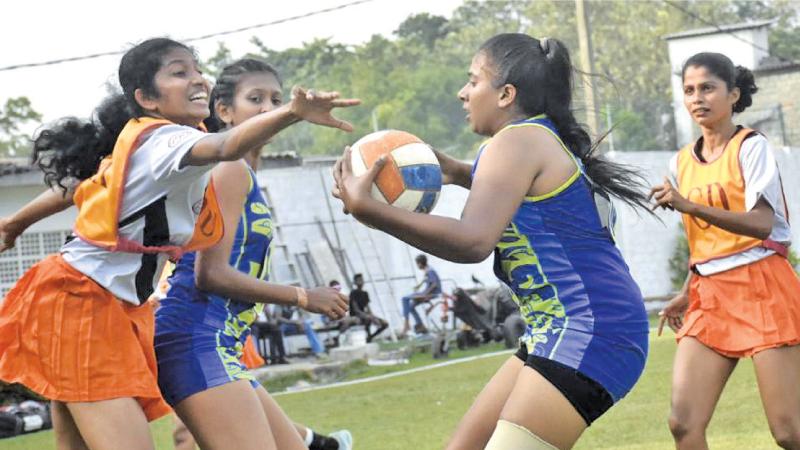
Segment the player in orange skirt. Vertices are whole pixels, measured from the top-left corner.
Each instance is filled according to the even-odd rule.
[[[302,119],[328,126],[351,129],[350,125],[329,115],[332,108],[357,104],[358,100],[339,100],[336,93],[308,93],[297,87],[292,102],[221,133],[204,133],[201,121],[209,115],[208,95],[210,88],[199,70],[196,58],[191,48],[170,39],[158,38],[142,42],[124,54],[118,72],[123,94],[112,95],[98,109],[93,120],[64,119],[40,132],[34,144],[34,153],[49,185],[62,187],[63,192],[49,191],[8,219],[0,221],[0,249],[9,247],[26,226],[75,202],[79,212],[72,235],[57,254],[37,263],[19,280],[0,306],[0,380],[23,384],[51,400],[57,446],[61,449],[153,449],[147,422],[169,411],[158,389],[153,339],[154,317],[147,299],[167,258],[177,259],[184,252],[207,248],[223,238],[222,218],[209,172],[218,161],[236,161],[253,148],[261,146],[281,130]],[[69,180],[84,180],[67,196]]]
[[[665,322],[677,333],[678,345],[674,365],[670,427],[678,449],[707,449],[705,432],[723,388],[740,358],[752,356],[762,400],[772,435],[782,448],[800,449],[800,332],[800,281],[787,259],[790,232],[787,209],[778,168],[767,139],[757,132],[734,124],[731,116],[752,104],[752,96],[757,90],[752,73],[746,68],[734,66],[726,56],[716,53],[700,53],[690,58],[683,67],[684,105],[702,131],[702,137],[680,150],[670,163],[676,185],[668,180],[650,191],[657,205],[681,211],[690,251],[690,271],[683,289],[661,313],[660,333]]]

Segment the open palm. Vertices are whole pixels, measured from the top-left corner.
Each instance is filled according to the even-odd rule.
[[[356,106],[362,102],[358,99],[340,99],[339,92],[316,91],[312,89],[307,90],[296,85],[292,90],[291,110],[299,118],[315,124],[341,129],[349,132],[353,130],[353,126],[349,122],[336,118],[330,112],[335,108]]]

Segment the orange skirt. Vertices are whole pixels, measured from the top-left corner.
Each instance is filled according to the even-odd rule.
[[[153,345],[154,319],[152,304],[134,306],[122,301],[65,262],[60,255],[52,255],[33,266],[18,281],[0,306],[0,379],[12,383],[20,383],[48,399],[64,402],[88,402],[131,397],[139,401],[149,421],[171,412],[169,406],[163,401],[157,383],[157,367]]]
[[[778,255],[773,255],[759,261],[709,276],[693,275],[689,288],[689,306],[684,319],[684,324],[677,334],[677,339],[687,336],[693,337],[720,354],[733,358],[749,357],[765,349],[800,344],[800,280],[786,259]]]
[[[256,348],[251,334],[247,338],[243,347],[243,354],[241,358],[241,362],[249,369],[257,368],[265,365],[265,361],[259,354]]]

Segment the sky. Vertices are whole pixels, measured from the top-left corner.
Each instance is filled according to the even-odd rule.
[[[353,0],[232,0],[200,1],[140,0],[132,2],[85,0],[62,1],[18,0],[6,4],[3,8],[4,23],[0,30],[0,67],[120,50],[146,38],[165,35],[178,40],[264,23],[348,3]],[[334,43],[357,44],[367,41],[374,33],[389,36],[408,15],[425,12],[448,17],[464,0],[373,0],[335,11],[286,23],[190,43],[196,48],[201,59],[207,58],[215,53],[219,42],[225,42],[235,58],[257,49],[249,41],[254,35],[271,48],[279,50],[299,46],[316,38],[330,38]],[[0,105],[10,97],[27,96],[46,122],[68,115],[87,117],[106,94],[105,83],[115,81],[120,55],[47,66],[0,72]]]

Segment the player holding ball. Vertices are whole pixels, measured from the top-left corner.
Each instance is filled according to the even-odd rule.
[[[605,210],[610,194],[629,204],[647,209],[647,198],[643,182],[632,170],[597,157],[590,138],[571,113],[571,61],[565,45],[556,39],[536,39],[524,34],[498,34],[484,43],[472,60],[468,81],[458,94],[473,132],[491,138],[480,149],[476,162],[471,166],[437,152],[444,182],[471,189],[460,219],[416,213],[382,203],[370,196],[371,185],[388,158],[379,159],[363,176],[354,175],[349,148],[334,168],[334,194],[358,220],[388,233],[432,255],[455,262],[476,263],[494,253],[497,276],[511,288],[527,326],[519,352],[506,361],[475,400],[448,444],[448,449],[566,449],[572,447],[585,429],[632,389],[643,370],[648,350],[648,323],[640,292],[612,238],[611,224],[597,206],[601,201]]]

